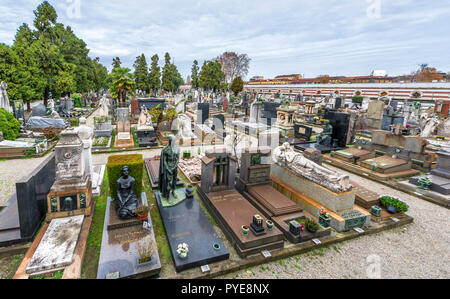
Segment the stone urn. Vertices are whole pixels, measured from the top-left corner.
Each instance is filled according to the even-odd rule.
[[[248,235],[249,229],[249,227],[245,225],[243,225],[242,227],[241,225],[241,230],[243,235],[245,236]]]
[[[195,191],[193,186],[192,185],[188,185],[185,192],[187,197],[188,198],[192,198],[194,194],[194,190]]]

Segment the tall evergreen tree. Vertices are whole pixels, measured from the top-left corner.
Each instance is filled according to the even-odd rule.
[[[165,91],[171,91],[174,89],[172,69],[171,65],[171,61],[170,54],[166,52],[165,55],[165,64],[162,71],[162,89]]]
[[[43,79],[44,75],[39,65],[39,61],[36,52],[37,45],[33,37],[33,33],[27,24],[22,24],[17,31],[12,48],[19,58],[17,69],[18,81],[18,93],[20,94],[20,98],[26,103],[28,112],[31,110],[31,101],[41,99],[47,82]]]
[[[197,89],[199,86],[198,87],[199,79],[199,70],[198,61],[196,60],[194,60],[193,65],[191,71],[191,86],[193,89]]]
[[[119,68],[120,68],[122,63],[119,57],[114,57],[116,58],[113,58],[112,67],[113,65],[113,72],[114,70],[114,69]]]
[[[160,89],[161,85],[161,73],[160,68],[158,64],[159,60],[159,58],[157,54],[156,54],[152,56],[151,61],[152,59],[151,66],[149,76],[149,87],[152,91],[154,94]]]
[[[148,93],[150,89],[149,86],[149,80],[148,67],[146,59],[144,54],[141,55],[137,57],[136,56],[136,60],[134,64],[135,72],[134,72],[136,84],[136,88],[144,91]]]
[[[212,90],[215,92],[222,89],[222,84],[225,80],[225,75],[221,69],[221,65],[216,59],[211,61],[205,61],[200,72],[199,77],[199,87],[200,87],[206,90]]]

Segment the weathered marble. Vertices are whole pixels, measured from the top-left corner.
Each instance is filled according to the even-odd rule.
[[[50,224],[26,269],[27,274],[68,266],[72,263],[73,253],[77,243],[82,224],[84,219],[84,215],[63,218],[53,219]]]
[[[283,145],[274,149],[272,157],[274,162],[280,166],[288,168],[301,176],[314,182],[334,192],[345,192],[351,190],[351,186],[349,182],[349,175],[344,175],[321,166],[307,159],[300,153],[293,150],[289,143],[284,143]]]

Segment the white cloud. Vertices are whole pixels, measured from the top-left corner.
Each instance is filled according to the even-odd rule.
[[[398,74],[411,71],[418,63],[427,62],[444,71],[449,71],[448,51],[450,44],[446,31],[450,23],[448,1],[404,0],[391,1],[381,0],[381,14],[379,19],[369,18],[366,13],[369,3],[365,0],[340,1],[336,0],[258,0],[197,0],[173,0],[157,1],[135,0],[99,0],[93,1],[81,0],[81,19],[69,18],[66,12],[69,2],[62,0],[49,0],[56,9],[61,22],[72,27],[76,34],[86,42],[93,56],[100,56],[103,63],[109,67],[113,57],[120,56],[125,66],[131,68],[136,56],[144,53],[148,59],[156,52],[163,61],[164,52],[169,52],[185,78],[190,72],[192,61],[211,59],[228,50],[246,53],[252,58],[249,76],[262,75],[269,77],[285,73],[306,73],[309,77],[321,74],[364,75],[376,68],[388,69],[390,74]],[[24,22],[32,25],[33,11],[41,1],[15,0],[1,0],[0,41],[11,44],[17,28]]]

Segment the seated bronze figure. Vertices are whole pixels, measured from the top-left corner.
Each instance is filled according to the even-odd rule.
[[[123,166],[122,171],[122,175],[117,181],[117,193],[116,208],[119,218],[124,220],[136,217],[135,210],[139,205],[139,201],[134,191],[135,181],[133,177],[129,175],[129,166]]]

